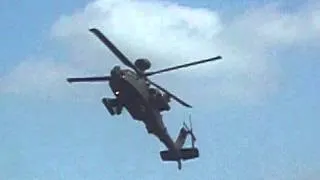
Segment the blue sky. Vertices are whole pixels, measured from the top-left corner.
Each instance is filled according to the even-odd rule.
[[[106,0],[94,1],[81,0],[75,3],[60,1],[50,4],[22,1],[18,7],[14,1],[1,1],[0,18],[4,25],[0,43],[1,48],[0,87],[0,139],[1,143],[0,156],[0,179],[165,179],[317,179],[320,175],[320,147],[317,142],[320,112],[319,107],[320,97],[317,92],[320,77],[318,48],[320,35],[319,6],[314,2],[290,1],[270,6],[271,1],[255,2],[253,8],[248,4],[238,1],[179,1],[181,5],[169,8],[156,1],[130,2]],[[100,74],[109,70],[117,61],[87,30],[89,25],[98,26],[133,58],[141,55],[151,57],[155,69],[193,59],[219,55],[225,57],[222,62],[154,77],[155,80],[195,106],[191,111],[173,103],[173,110],[163,116],[173,138],[175,138],[182,123],[191,112],[201,158],[183,164],[183,170],[179,172],[175,163],[162,163],[158,152],[164,148],[156,138],[147,134],[143,125],[132,120],[127,113],[112,118],[106,111],[100,102],[101,97],[111,95],[106,85],[90,85],[68,86],[63,79],[69,75]],[[130,18],[124,23],[120,23],[123,18]],[[149,26],[140,26],[146,23],[154,23]],[[161,23],[157,22],[159,17],[163,18]],[[118,13],[125,9],[127,13]],[[113,2],[117,7],[110,7]],[[196,8],[207,8],[201,11]],[[143,12],[146,16],[136,13]]]

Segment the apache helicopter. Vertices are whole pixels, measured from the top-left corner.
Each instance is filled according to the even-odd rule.
[[[152,81],[147,77],[157,74],[206,62],[222,59],[222,57],[220,56],[190,63],[172,67],[150,72],[146,72],[151,66],[150,60],[140,58],[133,63],[123,54],[119,50],[111,41],[102,34],[100,30],[93,28],[88,30],[93,33],[103,44],[107,46],[122,63],[132,69],[122,69],[117,65],[113,67],[110,73],[110,76],[86,77],[74,78],[67,78],[68,83],[79,82],[91,82],[108,81],[115,98],[102,98],[102,102],[111,115],[120,115],[123,109],[125,107],[134,120],[141,121],[145,124],[148,133],[156,136],[168,149],[160,152],[161,159],[164,161],[176,161],[178,164],[178,169],[181,170],[181,160],[187,160],[199,157],[199,151],[194,145],[195,137],[192,131],[192,127],[188,128],[185,123],[181,129],[175,142],[172,138],[171,138],[163,122],[161,112],[170,110],[169,102],[171,98],[175,100],[184,106],[191,108],[192,106],[188,104],[165,89]],[[192,148],[183,148],[188,134],[191,135],[192,144]],[[157,88],[151,88],[150,85],[152,85]]]

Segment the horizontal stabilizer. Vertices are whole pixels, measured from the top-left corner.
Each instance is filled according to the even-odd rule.
[[[197,148],[184,148],[180,150],[181,155],[181,159],[186,160],[197,158],[199,157],[199,152]],[[179,158],[175,156],[175,154],[171,151],[169,151],[165,150],[160,152],[161,159],[164,161],[177,161]]]

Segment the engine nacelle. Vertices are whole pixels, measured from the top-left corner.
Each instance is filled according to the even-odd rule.
[[[144,59],[140,58],[141,59],[137,59],[134,64],[136,64],[134,65],[142,71],[144,71],[150,68],[151,66],[151,64],[149,60],[148,59]]]

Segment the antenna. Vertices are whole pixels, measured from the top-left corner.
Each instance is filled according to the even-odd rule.
[[[191,114],[189,114],[189,120],[191,131],[192,129],[192,123],[191,118]]]

